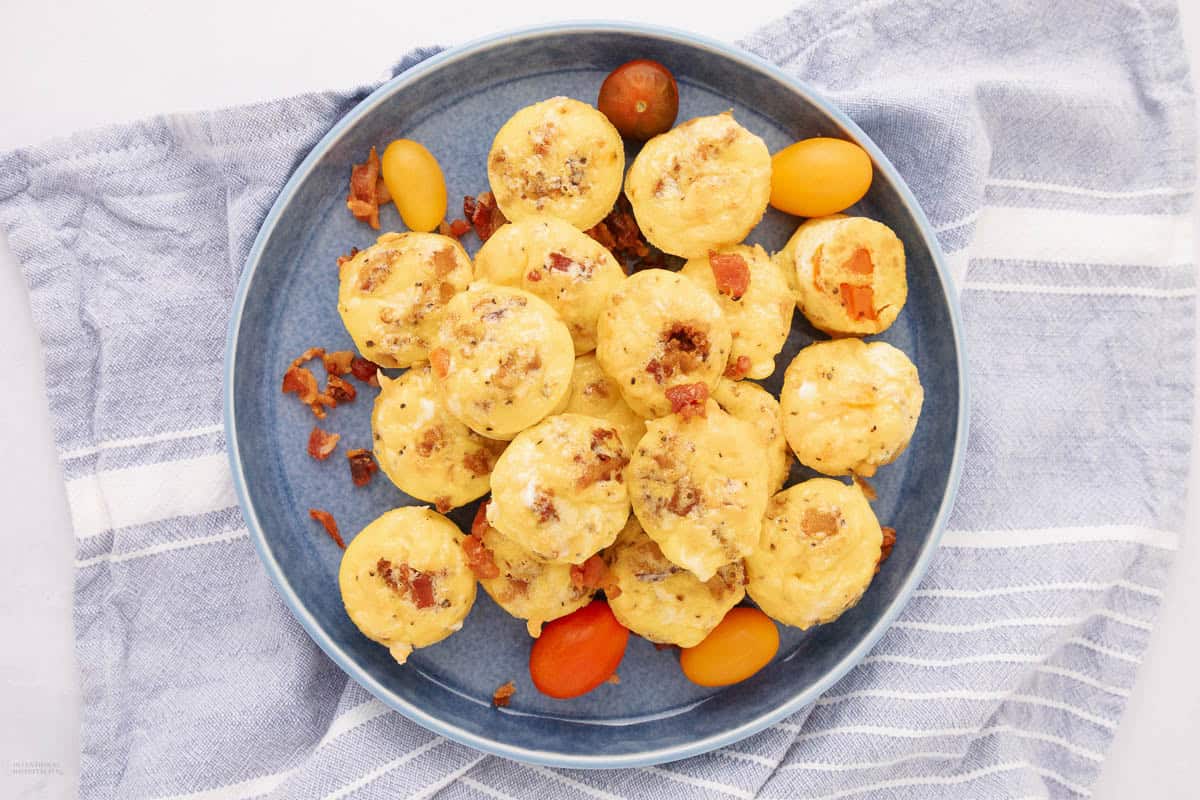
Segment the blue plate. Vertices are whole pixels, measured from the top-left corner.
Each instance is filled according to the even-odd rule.
[[[374,91],[330,131],[301,164],[276,200],[252,248],[237,294],[226,353],[226,432],[239,499],[258,553],[287,604],[318,645],[347,673],[384,702],[425,727],[478,749],[528,762],[571,767],[615,767],[659,763],[704,752],[748,736],[816,699],[865,655],[893,620],[923,575],[934,550],[957,483],[966,425],[963,356],[954,294],[930,225],[893,166],[854,123],[802,83],[734,47],[679,32],[622,23],[554,25],[491,37],[432,57]],[[485,157],[496,130],[516,109],[551,96],[568,95],[594,104],[601,80],[615,66],[636,57],[654,58],[673,70],[681,90],[680,120],[729,110],[774,151],[800,138],[823,135],[852,139],[869,151],[876,165],[873,187],[855,211],[889,224],[904,242],[908,257],[909,299],[897,322],[881,337],[907,352],[919,368],[926,392],[924,412],[906,455],[878,475],[877,516],[900,532],[893,554],[860,603],[833,623],[805,632],[783,628],[779,654],[765,670],[743,683],[723,690],[702,689],[683,678],[675,653],[634,637],[619,670],[622,681],[568,702],[540,696],[527,677],[528,638],[523,622],[507,616],[482,591],[462,630],[438,645],[417,651],[403,668],[357,631],[343,610],[336,581],[340,552],[307,516],[309,506],[330,510],[348,537],[388,508],[413,503],[380,474],[367,488],[355,489],[349,482],[344,447],[371,447],[370,409],[375,391],[363,386],[357,401],[332,411],[325,427],[343,433],[343,450],[325,463],[305,455],[312,414],[278,388],[288,362],[308,347],[354,348],[336,313],[337,255],[372,244],[376,234],[350,216],[344,204],[350,167],[375,146],[403,136],[425,142],[443,166],[451,199],[487,189]],[[797,225],[797,220],[771,210],[749,239],[777,251]],[[780,365],[819,336],[798,316]],[[495,687],[514,679],[518,690],[510,708],[496,711],[489,702]],[[383,230],[403,230],[393,205],[382,212]],[[474,506],[450,514],[465,529],[472,519]],[[778,391],[783,369],[765,384]]]

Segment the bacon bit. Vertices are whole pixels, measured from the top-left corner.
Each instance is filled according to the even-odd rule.
[[[526,274],[526,279],[530,282],[538,282],[542,280],[542,276],[539,270],[531,270]]]
[[[509,707],[512,697],[516,691],[514,683],[510,681],[495,689],[492,699],[493,706],[498,708]]]
[[[534,501],[531,507],[533,512],[537,515],[537,519],[540,524],[544,524],[552,520],[559,520],[559,515],[553,501],[554,494],[553,490],[539,490],[536,492]]]
[[[323,365],[328,375],[341,376],[350,372],[352,363],[355,355],[352,351],[347,350],[345,351],[338,351],[331,353],[326,353],[323,358]]]
[[[581,565],[571,565],[570,570],[570,576],[572,584],[575,588],[587,591],[603,590],[610,599],[621,595],[621,590],[605,561],[598,555],[592,555]]]
[[[430,352],[430,361],[433,373],[436,377],[444,379],[449,374],[450,364],[450,357],[448,351],[443,348],[436,348]]]
[[[491,501],[487,500],[480,503],[472,523],[469,534],[482,540],[483,536],[492,528],[487,520],[487,509]]]
[[[336,262],[340,272],[341,268],[350,261],[361,251],[356,247],[352,247],[349,254],[338,256]]]
[[[724,376],[732,380],[740,380],[747,375],[751,367],[751,361],[749,357],[745,355],[740,355],[734,360],[729,362],[724,372]]]
[[[378,386],[378,373],[380,366],[374,362],[360,356],[356,355],[352,359],[350,370],[354,377],[359,380],[374,386]]]
[[[827,537],[836,535],[839,531],[840,517],[836,514],[831,512],[819,510],[811,507],[806,509],[801,521],[801,527],[805,535]]]
[[[528,591],[528,581],[523,579],[518,579],[509,577],[508,583],[512,596],[525,596]]]
[[[440,279],[444,278],[454,271],[458,264],[454,251],[450,246],[448,246],[435,252],[432,259],[435,270],[435,274],[436,278]]]
[[[356,397],[357,391],[353,385],[339,377],[331,374],[327,379],[326,389],[322,395],[332,402],[328,403],[332,408],[341,403],[353,402]]]
[[[489,191],[482,193],[476,197],[464,196],[463,209],[464,217],[471,222],[478,237],[484,243],[500,227],[509,221],[499,209],[495,201],[494,195]]]
[[[853,254],[843,265],[846,270],[852,273],[863,275],[872,275],[874,270],[874,266],[868,250],[864,248],[859,248]]]
[[[839,287],[845,308],[852,319],[857,320],[865,319],[876,320],[877,318],[874,306],[873,289],[868,286],[858,286],[845,283],[841,283]]]
[[[583,390],[584,395],[590,397],[594,396],[601,398],[606,398],[610,397],[610,389],[607,379],[600,379],[585,386]]]
[[[696,417],[706,418],[706,405],[709,394],[707,385],[701,382],[697,383],[677,385],[667,388],[665,392],[666,399],[670,402],[672,412],[679,414],[682,419],[689,420]]]
[[[560,252],[553,252],[549,254],[547,266],[550,271],[569,271],[576,262],[565,254]]]
[[[618,483],[623,480],[623,471],[629,460],[619,448],[615,449],[612,443],[619,442],[618,435],[614,429],[597,428],[593,430],[590,449],[596,460],[587,463],[576,482],[576,489],[580,491],[600,481],[617,479]],[[584,457],[576,455],[576,461],[582,463]]]
[[[408,566],[403,564],[398,568],[394,569],[392,563],[384,558],[380,558],[376,565],[376,573],[391,590],[403,596],[409,589],[408,578]]]
[[[292,365],[285,373],[282,383],[282,393],[296,393],[301,402],[310,405],[316,402],[319,394],[317,380],[311,371],[306,368]]]
[[[340,438],[340,434],[326,432],[315,425],[310,434],[307,447],[308,455],[317,460],[326,460],[335,449]]]
[[[618,674],[614,672],[614,673],[607,678],[605,682],[612,685],[620,685],[621,680]]]
[[[318,347],[310,347],[299,356],[291,362],[290,367],[298,367],[311,360],[323,359],[325,352],[324,348]]]
[[[449,496],[439,496],[434,498],[434,505],[437,512],[444,514],[449,512],[453,507]]]
[[[468,565],[475,577],[481,580],[493,579],[499,577],[500,571],[495,562],[493,553],[477,535],[470,535],[463,539],[462,548],[467,558]]]
[[[710,249],[708,258],[718,292],[727,295],[733,300],[738,300],[745,294],[749,287],[751,276],[748,264],[741,255],[734,253],[719,253]]]
[[[661,253],[651,248],[643,237],[627,197],[621,193],[614,209],[597,225],[584,232],[606,248],[627,270],[637,261],[642,261],[642,266],[661,265],[664,261]]]
[[[874,572],[878,574],[883,562],[889,558],[892,552],[896,539],[896,533],[895,529],[887,526],[882,526],[881,529],[883,536],[881,544],[881,553]]]
[[[352,480],[355,486],[360,487],[367,485],[370,481],[373,475],[379,468],[369,451],[364,449],[351,449],[347,454]]]
[[[310,508],[308,512],[311,518],[319,522],[330,537],[341,549],[345,550],[345,544],[339,532],[338,526],[334,518],[329,512],[319,509],[314,509]]]
[[[430,607],[434,605],[435,601],[432,576],[426,573],[413,570],[418,573],[411,580],[410,584],[415,604],[418,609],[422,609]]]
[[[471,230],[471,223],[464,219],[455,219],[450,224],[450,235],[457,239],[461,237]]]
[[[442,426],[436,425],[424,430],[418,443],[416,448],[418,455],[424,458],[430,457],[433,452],[444,446],[445,442],[445,432]]]
[[[497,454],[486,448],[467,454],[463,457],[463,465],[473,474],[481,477],[489,474],[493,470]]]
[[[701,502],[702,495],[699,489],[689,485],[677,484],[666,508],[678,516],[685,516]]]
[[[853,481],[860,489],[868,501],[873,501],[877,499],[878,495],[872,485],[863,478],[857,475],[852,475]]]
[[[379,230],[379,208],[391,200],[380,175],[380,163],[376,148],[372,145],[366,163],[353,165],[347,202],[347,206],[356,219],[367,222],[375,230]]]
[[[659,336],[664,345],[663,355],[650,361],[647,365],[646,372],[652,375],[657,383],[661,384],[677,373],[695,371],[709,354],[709,342],[705,332],[693,325],[686,323],[675,323]]]

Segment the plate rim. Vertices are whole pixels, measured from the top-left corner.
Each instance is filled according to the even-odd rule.
[[[248,254],[234,294],[223,356],[223,425],[235,493],[258,558],[287,607],[308,635],[342,671],[384,704],[427,729],[485,753],[541,766],[588,769],[649,766],[703,754],[749,737],[812,703],[864,659],[910,601],[940,543],[959,488],[969,424],[969,385],[959,295],[932,225],[904,179],[870,137],[844,112],[803,81],[736,45],[668,26],[607,20],[586,20],[531,25],[496,32],[438,52],[382,83],[336,122],[309,151],[284,184],[264,218]],[[587,34],[591,33],[635,34],[695,46],[759,72],[783,84],[820,109],[871,156],[877,167],[887,175],[929,250],[948,306],[957,367],[958,417],[948,479],[930,533],[900,590],[855,646],[817,681],[766,712],[737,726],[688,743],[616,755],[596,754],[583,755],[522,747],[467,731],[430,713],[381,685],[336,644],[307,609],[271,552],[247,489],[236,430],[234,383],[238,339],[250,286],[267,242],[302,181],[351,125],[411,82],[445,65],[493,47],[555,34]]]

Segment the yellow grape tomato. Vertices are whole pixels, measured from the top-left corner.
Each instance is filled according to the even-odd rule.
[[[775,623],[757,608],[738,607],[731,610],[710,634],[697,646],[681,649],[680,664],[686,678],[699,685],[712,687],[729,685],[749,678],[769,663],[779,648],[779,635]]]
[[[429,232],[435,230],[445,217],[447,206],[447,191],[442,171],[435,157],[421,144],[412,140],[400,139],[391,142],[384,151],[381,161],[382,176],[387,189],[405,225],[412,231]]]
[[[862,148],[850,142],[838,139],[819,137],[799,141],[777,152],[772,159],[772,170],[770,204],[779,210],[802,217],[820,217],[840,212],[857,202],[866,194],[872,181],[873,169],[870,157]]]

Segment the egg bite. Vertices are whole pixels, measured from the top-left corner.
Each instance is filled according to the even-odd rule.
[[[781,489],[788,478],[792,461],[792,455],[783,432],[783,419],[780,404],[771,393],[752,382],[721,379],[711,396],[725,412],[753,426],[759,435],[763,448],[762,453],[768,468],[768,493],[773,494]]]
[[[768,495],[768,470],[757,431],[752,425],[724,412],[714,400],[707,400],[704,416],[675,414],[647,422],[647,432],[633,453],[627,474],[633,510],[646,533],[656,542],[668,560],[690,571],[702,581],[707,581],[723,566],[746,556],[755,548]]]
[[[576,414],[559,414],[517,435],[496,463],[492,476],[492,498],[487,511],[488,523],[542,560],[577,565],[611,543],[627,521],[630,509],[623,471],[629,459],[616,429],[602,419]]]
[[[730,111],[717,115],[694,118],[648,141],[634,160],[625,181],[625,191],[641,231],[650,243],[666,252],[686,258],[702,257],[709,251],[740,243],[762,218],[770,197],[771,157],[764,142],[735,121]]]
[[[460,629],[475,600],[476,582],[461,548],[462,534],[454,523],[429,508],[404,507],[385,512],[356,535],[344,551],[339,572],[339,584],[344,606],[352,621],[365,636],[387,647],[395,660],[402,665],[414,649],[432,645]]]
[[[447,304],[429,358],[441,401],[451,414],[485,438],[508,440],[565,403],[574,363],[574,348],[569,331],[553,309],[541,299],[522,290],[479,283],[456,296]]]
[[[472,264],[462,245],[451,237],[430,233],[384,233],[375,244],[359,252],[341,265],[338,307],[343,323],[363,356],[385,367],[401,368],[429,358],[430,347],[440,321],[441,311],[453,296],[467,288],[472,279]]]
[[[626,279],[623,269],[606,248],[564,220],[545,216],[536,216],[502,226],[481,247],[475,258],[475,275],[478,280],[523,289],[545,300],[566,323],[573,339],[577,356],[595,349],[597,320],[609,294]]]
[[[646,269],[631,275],[610,297],[600,316],[596,355],[603,370],[617,382],[626,401],[635,413],[647,418],[663,416],[673,410],[665,391],[674,386],[699,382],[711,389],[725,370],[731,346],[731,332],[718,303],[693,281],[676,273],[660,269]]]
[[[774,260],[785,270],[791,272],[798,308],[816,328],[832,336],[862,336],[881,333],[894,322],[907,299],[906,261],[903,243],[888,226],[867,217],[834,216],[810,219],[801,225]]]
[[[633,632],[653,642],[688,647],[698,645],[745,595],[743,563],[738,561],[719,567],[712,577],[704,581],[667,559],[654,541],[646,535],[636,518],[631,518],[615,542],[605,553],[605,560],[620,592],[609,594],[608,604],[619,622]]]
[[[786,370],[780,399],[786,440],[801,463],[824,474],[871,477],[879,467],[893,462],[906,448],[914,432],[923,402],[923,391],[916,368],[903,352],[884,342],[865,343],[858,339],[841,339],[813,344],[800,351]]]
[[[731,331],[732,340],[726,376],[736,379],[743,377],[764,379],[775,371],[775,358],[783,348],[790,330],[795,306],[794,294],[783,272],[760,246],[736,245],[712,251],[688,261],[681,270],[682,274],[694,281],[718,302]]]
[[[504,442],[488,439],[471,430],[447,410],[437,392],[429,364],[422,361],[394,380],[380,374],[379,378],[381,389],[375,401],[372,422],[375,458],[383,471],[401,491],[417,499],[435,504],[442,513],[485,495],[490,487],[489,476],[497,458],[504,448]]]
[[[783,623],[804,629],[834,620],[859,601],[873,577],[881,556],[882,530],[866,498],[857,486],[826,478],[816,478],[791,487],[772,498],[763,521],[760,547],[746,558],[747,593],[765,613]]]
[[[568,401],[565,408],[566,412],[585,415],[602,419],[616,429],[625,447],[627,453],[631,453],[646,431],[645,420],[633,411],[623,398],[618,384],[603,371],[594,352],[576,358]]]
[[[519,221],[535,215],[548,214],[562,219],[582,230],[596,225],[610,212],[619,194],[624,170],[624,147],[619,133],[603,114],[590,105],[567,97],[555,97],[521,109],[502,126],[494,138],[488,157],[488,179],[498,206],[508,220]]]

